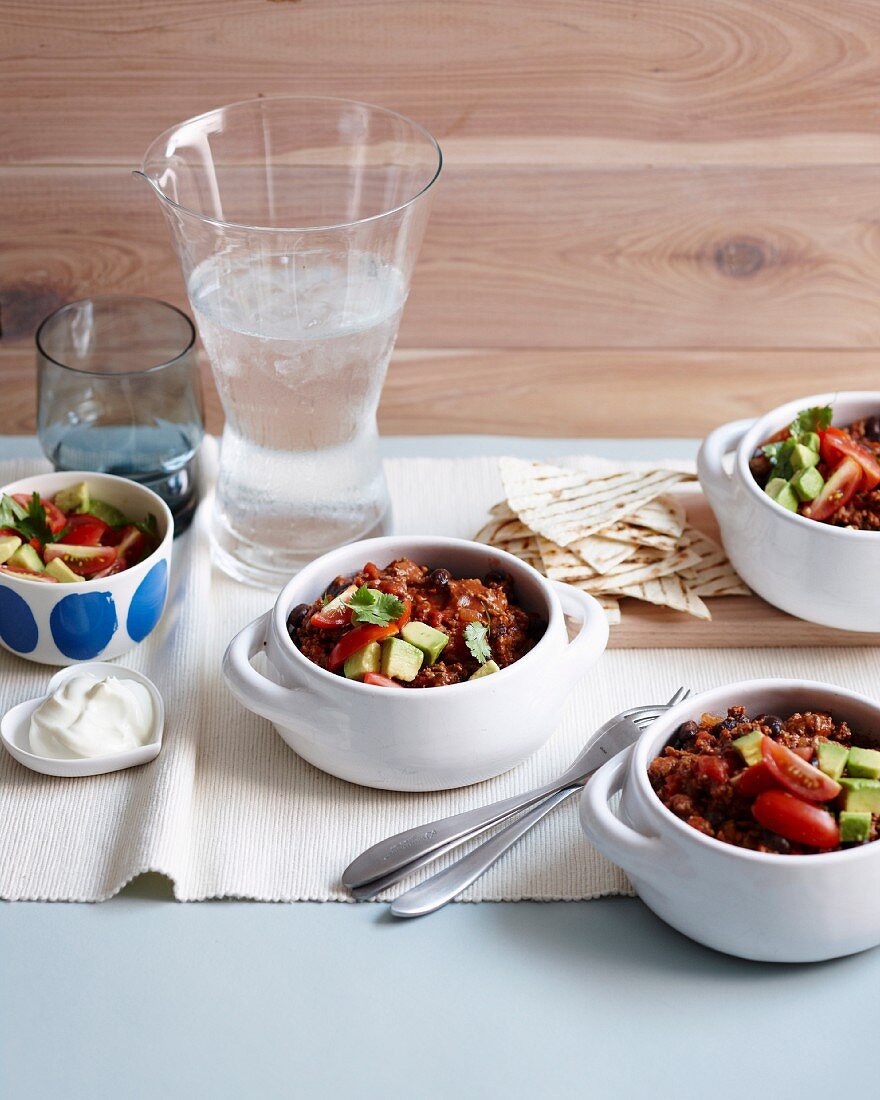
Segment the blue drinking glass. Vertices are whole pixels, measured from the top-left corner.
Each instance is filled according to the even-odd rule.
[[[175,519],[176,535],[190,524],[198,501],[197,450],[204,434],[202,398],[192,322],[185,314],[165,302],[131,295],[88,298],[65,305],[45,319],[36,333],[38,384],[37,427],[42,449],[57,470],[90,470],[120,475],[150,487],[166,501]]]

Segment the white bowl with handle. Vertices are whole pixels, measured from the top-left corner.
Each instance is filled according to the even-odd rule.
[[[858,391],[807,396],[786,403],[758,419],[732,421],[714,430],[703,443],[696,462],[700,483],[718,521],[723,545],[733,566],[749,587],[767,602],[792,615],[814,623],[847,630],[880,633],[880,532],[848,529],[805,518],[780,506],[764,492],[749,469],[749,460],[761,443],[792,421],[801,409],[833,404],[834,424],[841,427],[860,418],[880,413],[880,391]],[[730,469],[724,459],[733,452],[733,461]]]
[[[651,787],[647,768],[683,722],[698,720],[703,713],[726,714],[728,706],[743,705],[749,715],[768,713],[783,716],[806,710],[828,711],[880,746],[880,704],[871,698],[827,684],[793,680],[759,679],[726,685],[690,698],[659,717],[633,747],[607,763],[588,781],[580,802],[581,825],[595,847],[627,873],[641,899],[662,919],[692,939],[723,952],[749,959],[778,962],[809,962],[855,953],[880,944],[880,840],[846,850],[804,855],[787,855],[752,851],[706,836],[671,813]],[[619,810],[611,809],[617,794],[622,794]]]
[[[230,691],[247,709],[270,720],[286,743],[314,766],[351,782],[384,789],[419,791],[453,788],[485,780],[514,767],[541,747],[558,727],[567,695],[604,652],[608,637],[607,618],[597,600],[569,586],[547,580],[531,567],[507,553],[479,543],[435,536],[390,537],[362,541],[339,548],[311,562],[282,590],[272,610],[250,623],[231,642],[223,660],[223,673]],[[291,641],[286,625],[289,612],[299,604],[311,604],[337,576],[351,576],[371,561],[382,567],[404,556],[432,568],[445,567],[455,578],[481,577],[494,568],[505,571],[514,579],[516,603],[546,620],[546,632],[528,653],[501,671],[468,682],[444,686],[395,690],[346,679],[312,663]],[[253,666],[252,659],[262,651],[269,660],[264,674]],[[577,620],[577,634],[569,641],[565,616]]]

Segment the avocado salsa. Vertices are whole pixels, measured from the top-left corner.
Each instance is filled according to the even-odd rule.
[[[767,440],[757,449],[750,462],[751,473],[766,493],[782,507],[816,521],[859,530],[880,531],[880,415],[869,416],[841,428],[832,426],[832,407],[803,409],[790,425]]]
[[[725,717],[709,714],[682,724],[648,769],[649,782],[663,804],[689,826],[720,841],[759,852],[796,855],[832,851],[877,840],[880,835],[880,752],[828,713],[807,711],[784,718],[764,713],[751,719],[742,706],[731,706]]]
[[[422,565],[402,557],[381,568],[369,562],[356,575],[336,577],[319,600],[293,608],[286,623],[290,639],[310,661],[331,672],[375,686],[415,688],[445,686],[489,675],[519,659],[535,645],[546,629],[546,621],[516,605],[513,578],[495,569],[481,578],[456,579],[447,568]]]

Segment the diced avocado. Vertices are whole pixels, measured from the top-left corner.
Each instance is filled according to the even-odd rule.
[[[797,497],[801,501],[807,501],[815,499],[819,494],[824,486],[825,480],[815,466],[799,470],[792,478],[790,484]]]
[[[82,581],[84,578],[78,575],[66,565],[61,558],[54,558],[45,566],[45,572],[54,577],[57,581],[65,583],[73,583]]]
[[[494,660],[490,660],[485,663],[470,676],[468,680],[474,680],[500,671],[500,668]]]
[[[880,779],[880,750],[852,747],[849,751],[846,766],[847,774],[851,777],[876,780]]]
[[[381,657],[381,648],[379,643],[374,641],[349,656],[344,663],[343,669],[345,677],[350,679],[363,680],[364,675],[368,672],[378,673],[380,669]]]
[[[842,778],[838,781],[844,789],[844,809],[849,812],[859,812],[880,813],[880,781],[862,778]]]
[[[820,451],[820,438],[817,432],[806,432],[801,434],[797,437],[800,444],[817,453]]]
[[[841,843],[864,843],[869,839],[872,817],[870,812],[860,812],[842,811],[839,817],[840,839]]]
[[[93,499],[90,502],[89,513],[102,520],[109,525],[115,527],[124,525],[128,523],[127,517],[118,509],[114,506],[101,500]]]
[[[762,761],[762,752],[761,748],[764,735],[761,730],[755,730],[736,738],[731,745],[739,751],[746,764],[750,766]]]
[[[12,535],[0,537],[0,564],[5,563],[18,549],[22,544],[22,540],[16,536]]]
[[[836,781],[841,778],[849,755],[849,750],[838,742],[826,741],[820,741],[817,748],[819,769],[828,776]]]
[[[772,478],[765,488],[765,493],[783,507],[791,511],[796,512],[798,507],[798,502],[796,494],[788,482],[781,478]]]
[[[34,572],[39,573],[44,573],[44,565],[37,551],[28,543],[19,546],[8,558],[8,564],[14,566]]]
[[[819,455],[816,451],[809,448],[798,442],[792,450],[790,460],[793,470],[797,471],[810,468],[816,466],[819,461]]]
[[[449,640],[449,636],[441,631],[421,622],[411,621],[404,626],[401,633],[403,639],[423,652],[428,664],[436,662]]]
[[[381,652],[381,673],[386,676],[395,678],[405,682],[410,682],[415,679],[423,663],[424,655],[421,650],[400,638],[394,637],[388,639],[382,643]]]
[[[82,514],[90,511],[90,496],[87,483],[83,482],[59,491],[55,494],[54,503],[60,510],[66,513],[76,512]]]

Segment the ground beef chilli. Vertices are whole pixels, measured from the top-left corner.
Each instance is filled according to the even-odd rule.
[[[743,707],[733,706],[724,716],[704,714],[699,721],[684,722],[648,769],[650,783],[663,804],[690,827],[723,842],[764,853],[807,854],[849,847],[851,827],[861,827],[860,843],[877,840],[880,833],[880,753],[871,750],[871,743],[853,734],[848,725],[826,713],[807,711],[784,718],[767,714],[749,717]],[[808,815],[824,817],[839,839],[813,844],[793,838],[798,829],[786,836],[766,826],[767,818],[759,812],[759,801],[768,798],[787,807],[795,804]],[[828,786],[795,798],[799,790],[772,768],[776,755],[799,766],[795,757],[803,761],[802,772]],[[827,765],[836,756],[837,771]],[[767,740],[785,748],[780,753]],[[841,748],[828,747],[830,741]]]
[[[860,491],[834,514],[831,522],[835,525],[863,530],[880,531],[880,487]],[[880,460],[880,417],[873,416],[855,422],[849,425],[845,429],[854,441],[869,449]]]
[[[482,580],[476,578],[456,579],[447,568],[424,566],[406,558],[393,561],[383,568],[369,562],[356,575],[335,578],[320,598],[310,605],[298,605],[289,615],[287,625],[291,640],[309,660],[327,670],[335,646],[353,628],[348,620],[330,629],[319,627],[312,622],[313,615],[322,611],[328,597],[335,597],[354,586],[394,596],[407,604],[409,623],[421,623],[448,636],[439,657],[431,663],[427,658],[413,680],[398,685],[411,688],[444,686],[467,681],[482,665],[468,647],[465,632],[471,623],[484,624],[488,629],[487,640],[494,663],[501,669],[519,659],[533,647],[544,631],[546,623],[516,604],[512,577],[498,571],[489,572]],[[342,675],[342,667],[331,670]]]

